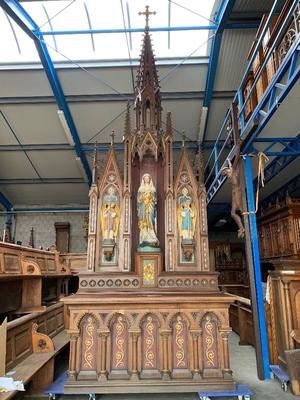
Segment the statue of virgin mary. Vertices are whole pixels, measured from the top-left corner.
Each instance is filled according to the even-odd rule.
[[[157,208],[157,195],[155,187],[153,183],[152,178],[149,174],[144,174],[141,181],[141,184],[138,190],[137,199],[138,222],[139,230],[139,245],[142,246],[147,246],[147,245],[156,247],[159,246],[159,243],[156,232],[157,226]]]

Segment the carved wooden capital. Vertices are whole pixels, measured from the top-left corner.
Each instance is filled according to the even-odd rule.
[[[108,330],[102,330],[98,329],[97,332],[100,338],[101,337],[103,339],[107,339],[107,338],[110,333],[110,331]]]
[[[160,335],[164,338],[168,338],[171,333],[171,330],[167,329],[169,330],[160,330]]]
[[[78,331],[71,330],[67,330],[67,331],[70,336],[70,340],[77,340],[79,338],[80,334],[80,332]]]

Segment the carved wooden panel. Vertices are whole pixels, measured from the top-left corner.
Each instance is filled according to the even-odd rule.
[[[277,202],[275,206],[270,206],[266,209],[262,209],[258,218],[258,228],[260,232],[259,238],[261,243],[260,247],[261,251],[261,257],[263,260],[270,261],[274,258],[283,257],[287,258],[300,259],[300,226],[299,222],[300,214],[300,201],[297,199],[291,199],[288,195],[282,203]]]
[[[6,254],[4,255],[5,267],[5,271],[8,273],[21,273],[21,266],[19,260],[19,256],[17,253],[16,255],[12,254]]]
[[[158,370],[159,365],[158,348],[159,344],[158,323],[156,319],[152,315],[148,315],[143,322],[142,327],[142,371],[149,370]]]
[[[205,369],[219,369],[218,340],[218,322],[216,316],[213,314],[209,313],[204,316],[201,323],[201,327],[203,332],[202,337],[202,341],[203,361]]]
[[[97,325],[94,318],[88,314],[82,319],[80,326],[81,338],[82,347],[81,352],[81,356],[80,371],[95,371],[96,369],[97,342]]]
[[[111,367],[112,371],[126,371],[127,373],[128,367],[128,327],[125,318],[121,315],[117,315],[112,325],[111,344],[112,354],[111,352],[112,362]]]
[[[16,334],[15,339],[15,354],[17,358],[24,357],[30,354],[30,335],[28,334],[28,330],[29,326],[26,326]]]
[[[177,315],[173,322],[172,327],[173,336],[172,334],[173,356],[173,369],[188,369],[189,367],[188,343],[188,339],[186,322],[181,315]]]

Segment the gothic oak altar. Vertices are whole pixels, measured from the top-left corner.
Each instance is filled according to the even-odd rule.
[[[161,128],[161,98],[158,78],[147,24],[145,30],[142,52],[136,85],[135,111],[136,129],[131,131],[129,109],[125,120],[124,143],[124,166],[121,174],[112,143],[103,172],[98,176],[96,155],[94,164],[93,181],[90,191],[90,201],[88,251],[86,272],[81,274],[78,293],[63,300],[67,309],[68,326],[71,339],[69,372],[65,393],[109,393],[195,391],[206,389],[220,390],[235,388],[229,363],[228,335],[230,331],[228,316],[228,309],[232,299],[219,292],[217,272],[210,272],[209,262],[205,187],[203,183],[203,171],[202,156],[198,155],[198,172],[196,177],[184,145],[175,177],[173,170],[172,129],[171,114],[167,115],[166,131]]]

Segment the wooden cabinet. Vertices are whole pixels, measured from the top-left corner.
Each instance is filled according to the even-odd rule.
[[[219,285],[248,285],[248,275],[246,267],[244,245],[239,243],[217,242],[213,244],[214,251],[215,267],[215,271],[219,272]]]
[[[286,369],[285,351],[294,349],[300,347],[294,339],[291,334],[295,330],[300,330],[300,261],[296,260],[278,260],[274,262],[275,270],[270,272],[270,314],[269,321],[270,327],[268,330],[271,362],[280,365]]]
[[[276,259],[281,258],[300,259],[300,200],[291,198],[287,196],[284,202],[275,205],[262,210],[258,218],[258,230],[260,250],[260,256],[262,261],[271,262]]]

